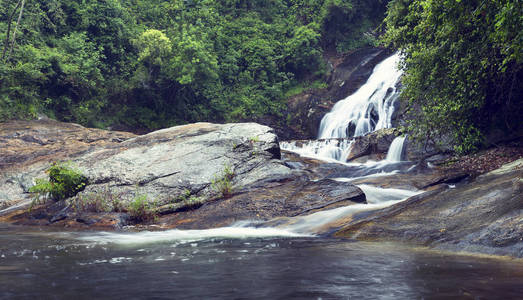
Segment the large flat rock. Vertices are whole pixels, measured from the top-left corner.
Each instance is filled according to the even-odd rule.
[[[161,221],[166,227],[205,228],[226,225],[239,220],[265,220],[280,216],[292,216],[364,201],[365,197],[361,190],[352,184],[327,180],[316,182],[306,171],[289,168],[282,160],[277,137],[271,128],[254,123],[221,124],[199,123],[172,127],[140,136],[84,128],[80,126],[46,120],[28,122],[16,126],[9,123],[0,125],[4,134],[6,147],[3,151],[10,154],[11,163],[3,165],[4,172],[0,178],[1,203],[7,207],[30,200],[31,194],[27,192],[37,178],[46,178],[45,171],[54,160],[68,160],[89,180],[86,188],[68,201],[83,201],[97,199],[124,207],[139,198],[150,204],[153,210],[162,216]],[[104,214],[83,214],[73,210],[63,201],[55,204],[45,206],[31,214],[24,211],[0,211],[1,221],[23,224],[45,225],[50,223],[74,227],[74,220],[82,224],[106,224],[124,225],[128,218],[106,214],[112,221],[103,219]],[[34,144],[20,155],[16,151],[23,145],[19,137],[28,135],[19,132],[23,129],[27,132],[33,132],[32,139],[26,138],[22,142]],[[45,146],[33,140],[45,141]],[[53,149],[51,154],[45,153],[46,149]],[[227,189],[222,188],[225,181]],[[64,127],[62,135],[60,126]]]
[[[136,136],[132,133],[86,128],[77,124],[60,122],[49,119],[44,119],[33,121],[12,121],[0,124],[0,209],[30,199],[31,195],[27,193],[29,188],[33,185],[35,177],[45,177],[44,172],[52,162],[72,160],[77,158],[97,149],[113,147],[128,139]]]
[[[232,189],[268,178],[276,179],[292,177],[294,172],[279,161],[280,154],[277,138],[271,128],[253,123],[225,124],[198,123],[188,125],[178,126],[157,131],[125,141],[116,148],[102,149],[90,153],[77,160],[79,167],[89,179],[90,184],[81,194],[100,192],[109,187],[112,193],[117,193],[122,200],[129,201],[141,193],[161,206],[182,196],[212,197],[219,196],[220,191],[212,183],[225,175],[226,169],[230,172]]]

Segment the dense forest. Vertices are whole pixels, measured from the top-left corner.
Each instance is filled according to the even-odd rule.
[[[410,104],[410,122],[409,131],[421,140],[436,139],[446,136],[458,152],[469,152],[488,144],[488,135],[515,137],[522,135],[523,97],[523,2],[518,0],[472,0],[468,1],[450,0],[439,1],[423,0],[395,0],[390,3],[385,23],[387,29],[384,38],[387,43],[402,50],[405,57],[403,67],[405,71],[403,96]]]
[[[328,69],[325,58],[327,54],[347,52],[362,46],[382,44],[402,51],[405,57],[404,98],[408,100],[411,115],[409,131],[415,136],[432,139],[442,135],[451,136],[460,152],[473,150],[482,143],[484,134],[493,127],[503,130],[520,131],[523,26],[522,3],[517,0],[434,1],[430,0],[179,0],[66,0],[0,0],[2,10],[0,14],[0,121],[13,118],[32,118],[41,112],[50,117],[94,127],[118,126],[124,128],[148,130],[196,121],[240,121],[268,114],[284,118],[285,99],[310,87],[324,87]]]
[[[60,120],[77,122],[88,126],[103,127],[120,123],[130,128],[153,129],[195,121],[237,121],[264,114],[280,115],[286,97],[301,90],[306,86],[322,86],[326,67],[322,54],[326,51],[347,51],[361,46],[376,43],[372,31],[383,19],[387,1],[339,0],[265,0],[261,1],[237,0],[95,0],[73,1],[43,0],[24,1],[1,0],[0,27],[2,54],[0,97],[0,119],[33,117],[39,112]]]

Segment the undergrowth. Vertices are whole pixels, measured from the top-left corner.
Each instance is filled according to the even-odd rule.
[[[213,188],[214,189],[223,196],[226,197],[231,195],[232,193],[232,180],[235,174],[230,165],[224,165],[224,169],[223,170],[220,174],[216,174],[213,179],[211,183]]]
[[[50,199],[56,202],[62,200],[66,199],[75,195],[79,192],[85,189],[88,183],[88,179],[69,162],[56,163],[56,161],[46,172],[49,178],[48,179],[40,178],[35,180],[36,184],[29,189],[29,192],[34,193],[34,197],[32,206],[41,202],[44,202]]]

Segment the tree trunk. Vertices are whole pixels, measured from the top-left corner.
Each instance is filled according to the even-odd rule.
[[[21,0],[21,6],[20,11],[15,28],[13,32],[13,35],[11,45],[7,59],[8,61],[12,53],[13,49],[15,45],[16,39],[16,34],[22,17],[24,8],[25,0]]]
[[[7,51],[9,43],[9,40],[11,28],[12,19],[17,10],[20,5],[22,1],[20,0],[19,0],[15,6],[11,14],[9,14],[7,22],[8,27],[7,29],[6,36],[4,44],[4,48],[2,54],[2,61],[4,61]]]

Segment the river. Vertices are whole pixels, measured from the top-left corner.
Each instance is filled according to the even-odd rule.
[[[284,231],[278,238],[277,233],[241,229],[227,236],[216,231],[185,231],[183,235],[170,230],[171,238],[162,233],[148,232],[128,234],[89,232],[78,233],[68,232],[29,231],[13,227],[2,227],[0,231],[0,299],[93,299],[97,298],[128,299],[142,298],[153,299],[412,299],[515,299],[523,295],[523,262],[519,261],[448,254],[390,243],[368,243],[317,237],[291,236]]]

